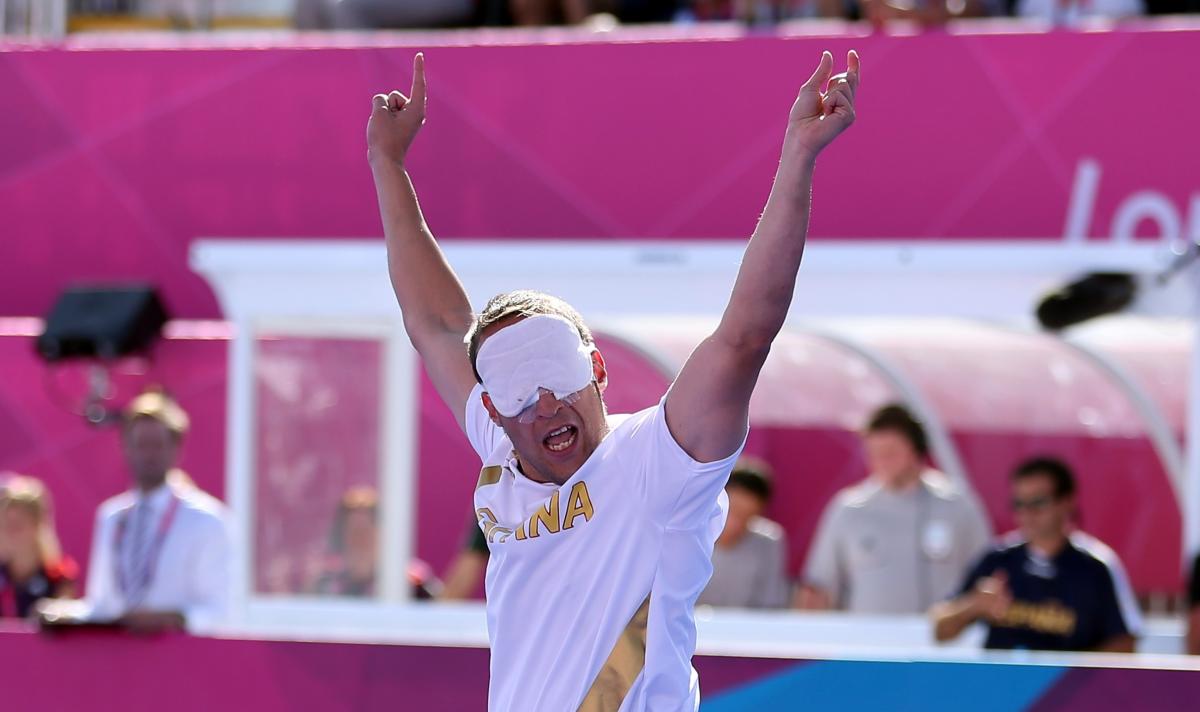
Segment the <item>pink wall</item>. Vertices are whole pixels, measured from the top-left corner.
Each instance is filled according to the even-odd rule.
[[[1135,191],[1156,191],[1170,207],[1167,228],[1185,221],[1190,196],[1200,191],[1199,97],[1178,85],[1179,69],[1200,64],[1200,31],[1132,30],[1108,33],[962,34],[619,43],[573,43],[543,46],[427,46],[431,89],[429,122],[410,160],[433,230],[446,237],[734,237],[747,235],[767,193],[788,105],[821,49],[860,49],[865,64],[857,127],[825,155],[818,170],[812,231],[817,238],[910,237],[925,239],[976,237],[1050,238],[1063,235],[1074,183],[1082,162],[1092,158],[1101,173],[1093,191],[1079,191],[1082,234],[1105,237]],[[0,51],[0,201],[6,256],[0,263],[0,314],[43,314],[64,283],[84,279],[143,278],[162,284],[175,316],[211,317],[219,311],[209,287],[186,267],[186,245],[196,237],[371,237],[380,233],[364,148],[364,125],[372,92],[408,85],[412,47],[310,47]],[[1140,220],[1138,232],[1159,235],[1164,226]]]

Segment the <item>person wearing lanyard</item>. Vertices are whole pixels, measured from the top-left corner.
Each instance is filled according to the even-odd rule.
[[[54,528],[49,494],[41,482],[33,477],[16,476],[6,481],[0,491],[0,618],[26,618],[34,614],[38,600],[66,598],[74,595],[78,568],[74,560],[62,554]]]
[[[188,422],[187,415],[174,400],[161,392],[150,390],[135,398],[123,413],[122,445],[135,487],[105,502],[99,507],[93,539],[84,610],[64,618],[62,610],[52,610],[52,615],[43,615],[43,623],[68,623],[82,619],[92,622],[109,622],[137,632],[159,632],[171,630],[208,631],[222,620],[228,608],[232,555],[226,512],[217,500],[199,491],[175,470]]]

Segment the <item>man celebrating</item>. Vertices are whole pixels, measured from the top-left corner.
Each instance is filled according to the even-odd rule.
[[[491,552],[485,579],[491,655],[490,710],[695,710],[700,702],[697,676],[689,663],[695,647],[694,602],[711,575],[711,555],[726,512],[722,488],[747,436],[749,400],[759,373],[790,306],[807,231],[812,175],[817,154],[853,122],[860,58],[851,51],[846,72],[832,77],[833,57],[826,51],[791,109],[774,186],[745,255],[726,310],[717,329],[696,348],[659,405],[630,416],[609,416],[602,401],[609,373],[579,313],[558,298],[524,290],[495,296],[478,317],[427,227],[405,166],[406,155],[426,115],[424,56],[416,55],[411,93],[376,94],[366,135],[388,249],[389,270],[407,331],[441,397],[454,412],[483,463],[475,498],[476,514]]]

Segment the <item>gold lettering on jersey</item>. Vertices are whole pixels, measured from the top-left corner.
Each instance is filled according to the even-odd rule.
[[[529,538],[536,538],[540,535],[539,524],[544,525],[548,533],[552,534],[560,532],[559,501],[560,491],[555,491],[544,506],[533,515],[529,521]]]
[[[585,482],[576,482],[567,496],[568,502],[564,512],[560,501],[561,491],[555,491],[533,515],[514,529],[500,525],[494,513],[487,507],[476,509],[476,515],[488,543],[504,542],[511,537],[517,541],[538,538],[544,533],[555,534],[574,527],[581,516],[586,524],[594,515],[594,509],[587,486]]]
[[[1025,628],[1041,633],[1065,636],[1069,636],[1074,633],[1077,623],[1077,615],[1075,611],[1064,606],[1057,601],[1038,604],[1017,600],[1010,605],[999,625],[1004,627]]]
[[[583,516],[585,522],[590,521],[594,513],[587,487],[585,482],[580,481],[574,485],[569,496],[569,504],[563,518],[562,529],[571,529],[574,525],[576,517]]]
[[[476,511],[476,515],[484,534],[486,541],[490,543],[504,542],[514,532],[509,528],[500,526],[497,519],[492,511],[488,508],[481,508]]]

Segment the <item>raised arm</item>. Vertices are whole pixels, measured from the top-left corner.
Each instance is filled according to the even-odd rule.
[[[847,55],[848,71],[831,78],[834,57],[828,52],[823,53],[818,68],[801,88],[790,113],[780,162],[766,207],[748,245],[728,304],[717,329],[695,349],[672,386],[665,408],[668,426],[677,443],[692,457],[703,462],[719,460],[733,453],[745,437],[750,397],[772,343],[784,323],[793,294],[808,225],[813,170],[817,154],[854,121],[854,95],[859,82],[859,57],[853,50]],[[827,92],[820,89],[828,81]]]
[[[405,165],[407,153],[425,119],[426,87],[423,54],[417,54],[414,60],[413,83],[408,97],[398,91],[374,96],[367,130],[368,156],[374,179],[386,241],[391,282],[402,312],[405,328],[439,394],[462,426],[465,402],[476,382],[467,355],[464,339],[472,321],[472,310],[464,289],[449,265],[426,224]]]

